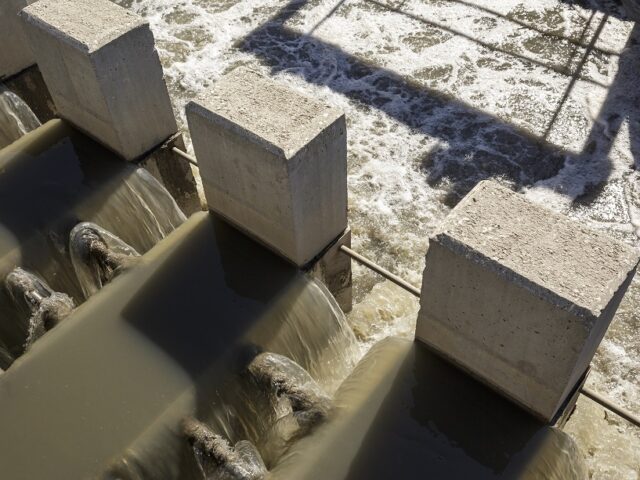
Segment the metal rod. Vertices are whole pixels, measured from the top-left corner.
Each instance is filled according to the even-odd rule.
[[[172,151],[188,161],[191,164],[196,167],[198,167],[198,163],[196,158],[193,156],[174,146],[173,148],[172,146]]]
[[[420,290],[406,281],[385,269],[376,264],[370,260],[362,256],[346,246],[341,245],[340,250],[358,262],[369,268],[402,288],[417,297],[420,298]]]
[[[361,264],[386,278],[415,296],[420,298],[421,293],[419,289],[392,273],[351,249],[343,245],[340,250]],[[610,400],[596,392],[584,386],[579,392],[605,408],[640,428],[640,417],[630,412],[623,408],[617,406]]]
[[[600,405],[611,411],[631,423],[640,428],[640,417],[623,408],[619,407],[612,403],[609,399],[586,387],[582,387],[581,393]]]

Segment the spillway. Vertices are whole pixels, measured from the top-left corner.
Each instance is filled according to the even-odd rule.
[[[616,462],[602,462],[596,455],[611,451],[608,430],[626,428],[605,416],[606,429],[588,428],[608,445],[592,450],[588,473],[580,449],[564,430],[562,411],[521,410],[504,398],[518,399],[508,387],[503,398],[474,379],[474,367],[440,352],[471,373],[464,374],[422,345],[394,335],[414,338],[417,302],[356,268],[356,306],[352,309],[351,227],[356,248],[417,284],[427,238],[457,201],[479,181],[490,176],[554,207],[637,244],[635,173],[626,171],[635,116],[618,106],[629,95],[613,95],[631,76],[626,68],[634,37],[622,49],[624,16],[615,8],[584,17],[582,8],[547,8],[557,0],[545,0],[525,11],[519,0],[490,8],[481,1],[373,3],[235,0],[214,6],[196,2],[40,0],[19,15],[32,38],[38,65],[5,81],[25,84],[42,73],[52,106],[70,123],[58,120],[42,125],[16,94],[0,89],[0,146],[15,142],[0,152],[0,307],[0,422],[8,432],[0,441],[0,470],[10,478],[194,479],[203,480],[444,478],[579,479],[598,475],[612,463],[623,473],[635,469],[634,432]],[[510,332],[509,358],[531,379],[541,359],[581,348],[568,327],[558,344],[530,356],[528,337]],[[433,284],[413,293],[423,299],[416,338],[437,349],[421,331],[427,296],[445,298],[464,289],[432,276]],[[597,384],[609,377],[609,387],[633,376],[633,365],[617,362],[615,372],[601,355],[592,366]],[[623,305],[614,340],[627,342],[639,285],[630,275],[617,300],[631,282],[631,307]],[[172,107],[189,101],[187,114],[194,155],[188,154]],[[561,69],[544,46],[549,38],[575,47]],[[521,28],[529,32],[522,43],[533,56],[480,37],[523,37]],[[585,360],[578,381],[560,407],[569,416],[589,369]],[[517,329],[547,314],[509,314]],[[203,196],[196,202],[190,164],[199,171]],[[315,133],[305,121],[321,118],[332,126]],[[614,343],[604,343],[620,359],[636,358]],[[579,252],[576,264],[590,258],[600,268],[604,256]],[[613,27],[615,43],[599,45],[601,33]],[[154,35],[143,20],[113,4],[118,2],[148,18]],[[189,214],[205,204],[212,210],[186,219],[178,205]],[[498,82],[493,92],[478,80],[487,75]],[[306,91],[323,101],[306,101],[293,90]],[[482,321],[479,336],[498,337]],[[624,388],[623,403],[634,401],[634,389]],[[494,387],[505,385],[481,374],[477,377]],[[169,89],[162,82],[163,67],[169,71]],[[627,121],[631,135],[617,133]],[[502,315],[499,304],[486,318]],[[496,288],[483,279],[482,292]],[[612,316],[600,314],[605,329]],[[459,262],[454,270],[468,277]]]
[[[586,468],[572,439],[561,430],[541,424],[512,404],[430,352],[424,345],[396,337],[389,337],[372,347],[336,393],[334,418],[295,446],[272,472],[274,479],[346,479],[432,478],[581,480],[587,478]]]
[[[144,169],[121,161],[110,152],[63,121],[53,119],[0,151],[0,263],[0,278],[4,279],[14,267],[20,266],[40,276],[53,290],[67,294],[79,305],[87,298],[72,266],[69,248],[69,232],[80,221],[91,221],[110,231],[143,254],[184,221],[185,217],[165,188]],[[0,288],[0,347],[3,343],[12,358],[22,354],[28,328],[23,315],[16,309],[5,288]],[[0,368],[7,368],[9,360],[5,359]]]
[[[70,318],[43,338],[0,379],[0,422],[10,434],[0,439],[4,473],[13,479],[52,478],[109,478],[198,479],[202,477],[179,426],[186,417],[197,417],[234,442],[249,439],[267,459],[269,446],[261,442],[268,427],[258,401],[259,392],[243,386],[242,371],[254,352],[267,351],[285,355],[307,370],[325,391],[334,396],[335,407],[326,423],[295,444],[281,460],[274,456],[268,464],[274,478],[389,478],[396,473],[407,479],[417,472],[440,475],[445,471],[473,475],[467,478],[520,478],[579,479],[582,465],[572,441],[560,431],[541,424],[505,400],[409,340],[388,339],[372,349],[349,376],[361,351],[340,310],[324,288],[212,215],[198,213],[146,254],[137,268],[123,274],[78,308]]]
[[[39,341],[0,378],[0,422],[10,435],[2,435],[3,474],[13,479],[54,478],[91,478],[127,468],[127,478],[197,478],[192,456],[178,429],[181,422],[188,414],[209,422],[233,441],[247,438],[259,444],[259,421],[243,398],[237,377],[248,351],[264,350],[285,355],[306,369],[328,391],[333,391],[355,362],[358,351],[354,338],[336,304],[321,287],[266,250],[208,214],[197,214],[144,256],[141,264],[112,282],[76,310],[73,315]]]

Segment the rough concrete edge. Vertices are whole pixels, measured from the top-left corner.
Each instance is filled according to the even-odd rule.
[[[136,21],[127,24],[116,29],[109,34],[102,37],[94,44],[90,45],[75,38],[39,17],[39,13],[33,11],[39,8],[39,2],[35,2],[22,9],[18,15],[25,23],[29,24],[33,27],[42,29],[51,35],[74,48],[76,48],[87,54],[91,54],[131,30],[144,26],[150,27],[148,21],[125,9]]]
[[[249,130],[209,109],[206,105],[206,97],[203,95],[194,100],[190,101],[185,108],[188,119],[189,114],[197,115],[211,123],[220,127],[226,131],[230,131],[234,134],[245,138],[260,147],[279,157],[288,160],[287,156],[284,150],[272,143]]]
[[[215,91],[223,82],[230,82],[237,75],[249,73],[258,78],[260,82],[267,84],[274,88],[287,92],[323,107],[328,108],[327,113],[333,112],[333,115],[327,116],[327,120],[319,126],[318,130],[315,134],[314,139],[331,126],[342,117],[346,117],[345,112],[339,108],[319,101],[315,98],[304,94],[279,83],[255,70],[244,66],[240,66],[225,74],[211,87],[201,94],[193,101],[189,102],[186,107],[187,111],[192,103],[199,108],[201,116],[208,119],[222,127],[244,136],[255,143],[288,160],[293,158],[310,143],[300,145],[294,149],[285,150],[242,126],[211,110],[207,106],[207,101],[211,92]]]
[[[455,253],[460,254],[468,260],[486,267],[508,281],[511,281],[542,299],[546,297],[551,299],[552,304],[570,313],[593,322],[598,318],[610,302],[599,306],[599,310],[595,311],[577,304],[554,291],[542,286],[510,268],[506,267],[493,258],[488,257],[479,251],[462,242],[458,241],[447,233],[447,219],[445,219],[430,238],[429,242],[434,241]],[[581,225],[594,235],[606,241],[618,243],[624,247],[632,259],[625,271],[619,272],[607,285],[609,292],[614,296],[631,271],[636,270],[640,264],[640,250],[618,240],[607,237],[600,232]],[[452,212],[472,201],[472,195],[488,188],[497,188],[516,196],[520,194],[494,181],[488,180],[482,180],[453,208]],[[563,215],[530,201],[523,196],[523,200],[555,217],[567,222],[578,223]]]
[[[306,274],[323,282],[333,296],[343,312],[348,314],[353,308],[353,296],[352,292],[353,288],[352,265],[351,258],[339,250],[342,245],[351,246],[352,234],[350,226],[348,225],[339,235],[329,242],[325,248],[306,264],[299,268]],[[335,279],[335,274],[328,276],[326,270],[327,262],[335,261],[335,257],[339,255],[343,255],[347,258],[345,263],[348,272],[343,282],[336,288],[335,283],[329,280]]]
[[[594,312],[587,308],[578,305],[549,289],[544,287],[509,268],[503,265],[498,261],[486,256],[480,252],[444,233],[439,233],[429,239],[433,241],[470,261],[487,268],[507,281],[512,282],[530,292],[540,299],[547,299],[555,306],[572,314],[582,318],[587,319],[592,323],[599,317],[600,312]]]
[[[299,162],[296,163],[297,157],[313,145],[313,143],[320,141],[323,134],[328,130],[335,127],[340,121],[344,125],[345,137],[345,148],[348,158],[348,134],[346,114],[341,111],[336,111],[340,114],[329,121],[321,128],[320,128],[315,136],[297,149],[285,153],[287,160],[288,160],[287,171],[290,171],[297,168]],[[347,161],[345,161],[345,179],[347,176],[348,168]]]
[[[254,69],[246,66],[239,66],[226,74],[220,81],[232,81],[235,76],[245,74],[250,74],[257,78],[258,81],[272,88],[299,98],[316,105],[317,107],[326,109],[326,122],[318,122],[318,129],[315,134],[314,139],[343,116],[345,116],[345,112],[341,109],[332,105],[323,102],[312,96],[307,95],[292,88],[276,81],[271,77],[266,76]],[[284,150],[286,159],[291,159],[311,142],[307,142],[295,148]],[[215,90],[216,86],[214,85],[211,90]]]

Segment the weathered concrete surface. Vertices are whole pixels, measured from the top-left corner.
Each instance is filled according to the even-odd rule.
[[[252,235],[298,266],[304,266],[347,228],[346,141],[346,126],[343,112],[299,94],[253,72],[240,68],[227,75],[195,101],[187,104],[187,117],[205,193],[209,207]]]
[[[0,79],[12,76],[35,63],[35,59],[23,30],[22,24],[18,16],[19,12],[25,7],[35,0],[3,0],[0,3]]]
[[[348,227],[345,232],[323,251],[318,258],[307,267],[309,275],[323,282],[334,297],[343,312],[347,313],[351,311],[353,306],[351,258],[339,250],[341,246],[351,247],[351,231]]]
[[[37,62],[60,115],[128,160],[139,157],[175,133],[177,128],[160,63],[154,44],[153,36],[146,21],[107,0],[42,0],[24,9],[21,13]]]
[[[638,252],[630,247],[529,202],[519,195],[492,182],[480,182],[455,208],[431,238],[426,260],[416,337],[539,417],[548,421],[552,419],[567,396],[586,370],[635,272],[639,259]]]

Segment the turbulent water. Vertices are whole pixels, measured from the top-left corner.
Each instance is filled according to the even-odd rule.
[[[296,268],[207,212],[198,212],[142,257],[141,261],[90,298],[2,375],[0,382],[0,423],[9,434],[0,436],[3,476],[13,479],[57,478],[158,479],[203,479],[185,434],[185,421],[193,417],[234,446],[246,440],[259,447],[266,464],[270,467],[290,444],[324,418],[332,396],[362,353],[341,309],[323,285],[301,274]],[[24,431],[24,418],[30,418],[30,429]]]
[[[525,193],[529,198],[630,243],[640,246],[640,153],[637,67],[640,62],[640,33],[615,1],[521,0],[209,0],[117,0],[150,20],[178,114],[182,117],[184,104],[229,70],[239,65],[251,65],[286,85],[345,109],[348,118],[350,220],[356,249],[419,285],[428,235],[458,200],[482,178],[496,178]],[[594,361],[589,385],[631,410],[640,411],[640,343],[636,341],[640,320],[640,279],[635,279]],[[638,479],[640,468],[640,431],[583,398],[567,429],[577,440],[589,462],[592,478]],[[364,343],[395,333],[411,334],[417,302],[359,267],[355,274],[357,307],[351,317]]]
[[[76,252],[69,235],[75,226],[84,221],[91,221],[133,247],[139,253],[145,253],[184,221],[185,217],[167,190],[145,169],[122,161],[62,121],[54,120],[26,135],[0,151],[0,276],[0,362],[0,368],[5,368],[23,352],[29,336],[30,318],[18,307],[5,287],[5,279],[16,266],[38,275],[53,291],[70,296],[78,306],[101,286],[95,283],[76,260],[75,270],[71,260]]]
[[[274,395],[276,386],[285,378],[310,391],[329,407],[331,397],[353,367],[361,352],[343,314],[325,287],[300,275],[267,312],[263,319],[254,324],[246,337],[217,349],[207,344],[205,356],[211,363],[208,372],[181,395],[136,438],[104,472],[104,480],[187,479],[199,480],[203,477],[181,427],[185,418],[194,415],[212,432],[234,444],[249,442],[257,447],[260,457],[271,469],[287,449],[306,433],[305,413],[296,414],[288,400]],[[284,374],[272,384],[256,381],[252,356],[260,352]],[[215,329],[219,332],[232,331],[237,311],[237,302],[232,310],[217,313],[220,320]],[[225,361],[220,368],[220,356],[235,350],[235,358],[230,367]],[[264,280],[266,270],[261,270],[254,285]],[[211,285],[199,289],[213,296]],[[216,302],[210,301],[209,305],[215,310]],[[207,247],[200,245],[200,254]],[[215,476],[205,478],[228,478]],[[276,280],[279,289],[283,286]]]
[[[16,140],[28,132],[38,127],[41,123],[29,107],[23,100],[0,83],[0,149]]]

